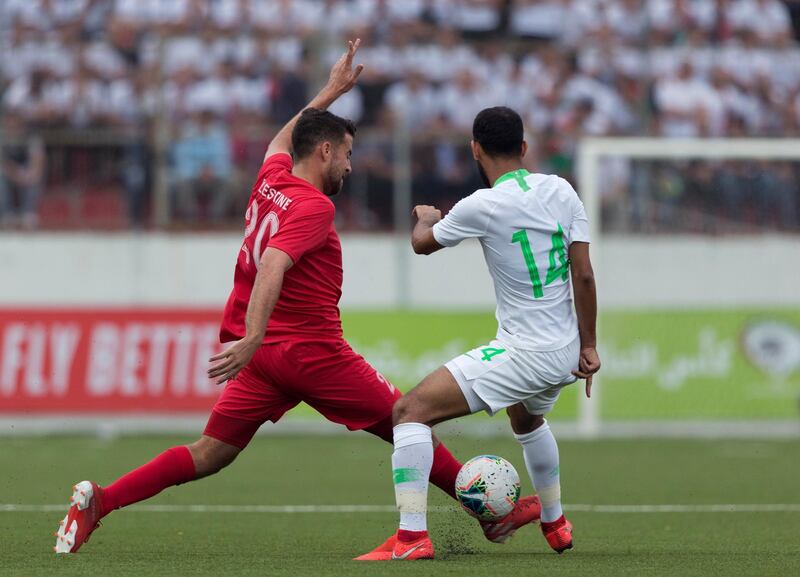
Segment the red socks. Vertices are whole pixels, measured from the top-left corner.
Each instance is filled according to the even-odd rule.
[[[433,452],[433,462],[430,477],[430,482],[437,486],[452,498],[456,500],[455,489],[455,484],[456,478],[462,466],[460,462],[455,459],[443,443],[440,443]]]
[[[114,510],[149,498],[157,494],[166,488],[193,480],[196,474],[193,459],[187,446],[179,446],[168,449],[146,464],[128,473],[110,485],[103,488],[103,509],[101,517]]]
[[[397,534],[397,538],[399,541],[407,543],[412,542],[424,537],[428,536],[428,531],[411,531],[400,529],[398,529]]]

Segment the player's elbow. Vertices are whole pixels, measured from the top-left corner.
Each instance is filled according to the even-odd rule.
[[[593,287],[595,284],[595,279],[593,271],[590,266],[589,268],[583,269],[577,271],[573,270],[572,273],[572,280],[574,285],[580,287]]]
[[[428,255],[435,251],[433,247],[432,247],[422,239],[416,238],[412,238],[412,248],[415,254],[422,255]]]

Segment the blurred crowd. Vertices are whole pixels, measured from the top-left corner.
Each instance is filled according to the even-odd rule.
[[[769,0],[4,0],[0,5],[0,91],[3,143],[0,171],[0,219],[8,226],[36,227],[41,219],[58,223],[76,194],[120,212],[119,225],[151,226],[158,190],[168,197],[169,222],[207,226],[238,221],[266,142],[310,97],[341,50],[343,38],[359,36],[364,40],[358,59],[366,67],[359,85],[332,109],[360,123],[350,188],[337,202],[343,227],[371,229],[391,226],[392,184],[395,172],[393,134],[402,126],[415,142],[411,161],[413,199],[448,206],[480,184],[465,141],[476,113],[486,106],[505,104],[520,112],[530,133],[532,167],[573,179],[576,144],[585,135],[645,135],[671,137],[800,136],[800,46],[796,37],[800,2]],[[797,231],[800,206],[798,163],[637,163],[616,161],[604,168],[603,193],[608,226],[632,230],[671,230],[690,226],[725,232],[762,224]],[[686,210],[701,217],[686,220]]]

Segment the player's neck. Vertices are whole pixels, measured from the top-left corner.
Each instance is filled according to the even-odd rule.
[[[509,173],[524,169],[522,162],[518,159],[510,159],[508,160],[501,160],[484,164],[484,169],[491,185],[494,186],[498,179]]]
[[[294,165],[292,172],[294,176],[305,180],[314,187],[321,192],[323,192],[323,184],[324,186],[323,178],[319,171],[314,169],[306,164],[301,162]]]

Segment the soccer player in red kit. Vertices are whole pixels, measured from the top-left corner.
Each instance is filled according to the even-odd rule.
[[[216,402],[201,439],[190,445],[171,448],[106,487],[84,480],[73,487],[72,504],[57,533],[56,552],[75,553],[98,525],[99,520],[112,511],[153,496],[168,487],[214,474],[232,462],[265,421],[277,422],[286,411],[304,401],[330,420],[353,430],[364,430],[392,443],[392,405],[402,394],[348,345],[343,337],[338,307],[343,277],[340,242],[334,227],[334,206],[329,197],[338,193],[351,169],[350,161],[355,125],[324,110],[353,87],[363,67],[351,64],[360,42],[356,39],[333,67],[327,84],[302,112],[290,121],[271,141],[253,189],[246,212],[245,238],[235,267],[234,286],[226,305],[221,330],[221,341],[234,343],[212,360],[209,376],[227,385]],[[524,499],[505,520],[482,527],[488,539],[501,542],[518,528],[539,518],[539,501],[532,497]],[[431,482],[453,497],[455,478],[461,466],[441,443],[436,443]],[[402,529],[363,559],[390,558],[395,540],[403,537]]]

